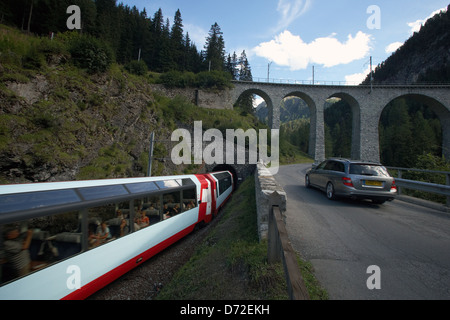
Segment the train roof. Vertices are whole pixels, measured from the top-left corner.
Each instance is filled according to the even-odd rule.
[[[48,213],[64,208],[68,210],[76,210],[85,206],[107,201],[118,202],[154,193],[175,191],[191,187],[196,185],[195,175],[180,175],[175,176],[111,179],[83,181],[38,183],[25,184],[3,185],[0,186],[0,220],[11,220],[6,217],[12,214],[17,215],[19,212],[25,215],[33,210],[37,214],[45,211]],[[215,174],[224,172],[215,172]]]

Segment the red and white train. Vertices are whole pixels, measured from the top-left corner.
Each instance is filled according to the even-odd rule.
[[[233,176],[229,171],[208,174],[125,179],[9,185],[0,186],[0,300],[84,299],[187,235],[198,225],[209,223],[233,193]]]

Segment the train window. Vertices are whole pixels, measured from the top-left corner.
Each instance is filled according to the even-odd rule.
[[[197,201],[196,192],[196,188],[189,188],[191,189],[186,189],[182,191],[182,212],[187,211],[197,207]]]
[[[160,189],[164,189],[178,187],[180,186],[176,180],[167,180],[163,181],[157,181],[155,182]]]
[[[44,268],[60,260],[68,258],[81,252],[82,248],[81,238],[82,240],[80,217],[78,211],[50,216],[36,218],[25,221],[7,224],[0,226],[0,231],[2,236],[0,242],[0,283],[10,281],[34,271]]]
[[[130,219],[131,215],[129,206],[129,202],[122,202],[124,203],[104,205],[100,207],[90,208],[88,211],[88,249],[91,249],[127,235],[131,232],[130,223]]]
[[[92,200],[104,198],[108,198],[116,196],[127,195],[128,193],[125,188],[121,185],[112,185],[108,186],[92,187],[86,188],[82,188],[78,189],[78,190],[81,194],[85,200]]]
[[[134,201],[135,213],[135,230],[139,230],[147,227],[161,221],[161,211],[160,196],[149,196],[142,199],[137,199]]]
[[[69,189],[67,190],[57,190],[41,192],[31,193],[14,194],[10,195],[4,195],[0,196],[0,213],[14,212],[19,211],[38,208],[46,206],[53,206],[78,202],[81,201],[73,189]]]
[[[172,217],[180,213],[181,213],[180,195],[181,191],[176,191],[178,192],[173,192],[164,194],[163,197],[163,207],[162,209],[163,219],[167,219]]]
[[[218,174],[214,174],[214,175],[219,181],[219,195],[220,195],[230,188],[232,184],[230,174],[226,173],[222,173]]]
[[[158,188],[155,184],[154,182],[147,182],[145,183],[141,183],[127,184],[126,187],[133,193],[138,193],[149,192],[158,190]]]

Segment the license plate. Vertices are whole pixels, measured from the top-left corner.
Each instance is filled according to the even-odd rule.
[[[376,181],[367,180],[363,182],[366,186],[370,186],[381,187],[383,186],[383,182],[381,181]]]

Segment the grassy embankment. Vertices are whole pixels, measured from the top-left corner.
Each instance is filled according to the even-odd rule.
[[[205,299],[212,300],[260,300],[283,300],[288,299],[283,267],[281,263],[271,265],[267,263],[267,241],[259,242],[257,232],[254,177],[250,177],[239,188],[219,216],[220,221],[210,232],[203,243],[197,248],[196,252],[188,263],[177,272],[171,282],[165,286],[157,298],[161,300],[201,300]],[[312,267],[310,263],[297,259],[311,298],[316,300],[327,299],[327,294],[320,286],[314,276]]]

